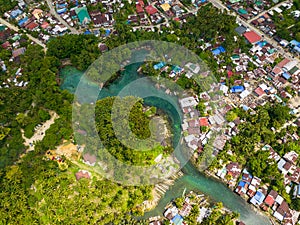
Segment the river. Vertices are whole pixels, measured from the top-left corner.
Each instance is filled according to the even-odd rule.
[[[184,175],[175,182],[160,200],[156,208],[145,214],[145,217],[149,217],[158,215],[162,215],[165,207],[171,200],[182,195],[185,188],[189,191],[191,190],[198,191],[208,196],[212,200],[218,202],[222,202],[225,207],[240,214],[240,219],[248,225],[266,225],[271,224],[268,219],[268,218],[258,213],[243,199],[234,193],[221,182],[213,178],[205,176],[204,174],[200,172],[189,162],[183,168]],[[127,85],[140,77],[137,72],[138,65],[133,65],[126,67],[126,70],[122,72],[122,76],[116,80],[107,88],[102,89],[98,98],[101,99],[110,96],[115,96]],[[180,117],[177,112],[178,109],[174,110],[172,105],[167,103],[169,101],[161,101],[161,99],[147,98],[143,101],[149,105],[153,105],[163,110],[168,114],[172,121],[172,128],[175,133],[174,137],[175,141],[178,136],[178,132],[180,132],[180,123],[181,125]],[[77,70],[73,67],[67,66],[60,71],[60,76],[62,80],[61,88],[67,90],[72,93],[75,93],[76,88],[83,74],[83,72]],[[98,88],[98,86],[87,81],[85,82],[87,93],[89,89]],[[168,95],[164,97],[170,101],[176,101],[176,98]],[[148,82],[147,87],[140,87],[141,89],[146,88],[151,88],[157,91],[154,86],[150,87]]]

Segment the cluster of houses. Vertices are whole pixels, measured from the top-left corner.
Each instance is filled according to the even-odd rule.
[[[148,25],[155,25],[164,22],[166,22],[166,19],[172,18],[178,21],[180,21],[184,19],[186,14],[186,11],[180,1],[171,1],[173,0],[165,1],[154,1],[144,4],[146,3],[142,0],[138,0],[136,3],[136,13],[128,16],[128,23],[134,24],[135,25],[139,25],[143,26]]]
[[[115,22],[113,16],[114,11],[115,13],[114,6],[115,4],[119,4],[120,9],[125,5],[118,0],[111,0],[101,1],[97,0],[83,1],[74,0],[69,2],[65,0],[57,1],[55,6],[58,14],[71,26],[78,25],[84,27],[89,24],[93,24],[95,28],[104,27],[112,27]],[[87,6],[92,5],[90,6],[96,5],[101,2],[102,9],[95,9],[88,12]]]
[[[282,196],[278,194],[275,190],[268,191],[268,187],[264,184],[261,183],[261,179],[252,175],[246,169],[242,169],[240,165],[236,162],[231,162],[217,171],[216,175],[226,182],[231,188],[235,188],[235,192],[246,199],[252,204],[257,207],[259,207],[265,211],[268,211],[283,224],[290,225],[296,224],[300,213],[289,208],[289,206]],[[271,146],[265,145],[261,150],[270,152],[269,158],[274,160],[277,164],[277,168],[284,175],[284,183],[286,191],[288,194],[293,190],[292,196],[295,198],[300,197],[300,168],[296,164],[299,155],[296,152],[292,151],[285,153],[282,158],[275,152]]]
[[[174,204],[167,208],[163,214],[166,219],[172,224],[178,225],[187,224],[184,220],[184,218],[188,216],[191,212],[193,204],[194,205],[198,205],[200,210],[199,214],[197,218],[197,222],[200,223],[211,214],[212,210],[207,204],[206,199],[202,196],[197,195],[196,198],[198,201],[200,196],[202,200],[198,203],[192,201],[190,197],[185,197],[183,205],[181,209],[177,209],[179,208]]]
[[[280,16],[283,11],[290,9],[293,5],[293,3],[284,3],[279,7],[277,7],[272,10],[270,10],[263,15],[256,19],[251,22],[251,23],[257,27],[266,34],[270,36],[273,36],[274,40],[276,41],[282,46],[286,48],[297,55],[299,55],[300,53],[300,44],[297,40],[288,41],[284,39],[277,35],[276,30],[276,26],[273,20],[272,21],[272,17],[276,16]],[[297,19],[300,15],[300,11],[293,11],[292,13]]]
[[[292,8],[293,4],[292,2],[285,2],[280,4],[280,6],[272,8],[262,15],[258,17],[259,14],[271,7],[271,2],[266,0],[256,1],[255,2],[249,1],[233,0],[225,1],[228,8],[234,11],[243,19],[248,20],[252,19],[251,24],[257,27],[267,35],[274,38],[274,40],[284,47],[286,47],[293,53],[299,56],[300,54],[300,47],[299,43],[295,40],[289,42],[289,41],[283,39],[277,35],[276,30],[276,26],[272,18],[279,17],[283,20],[285,19],[282,15],[283,12]],[[297,20],[300,16],[300,10],[291,11],[291,15]],[[276,5],[279,1],[273,1]]]
[[[1,48],[11,52],[12,55],[9,61],[17,65],[20,63],[20,57],[25,53],[26,49],[26,47],[29,43],[27,39],[23,36],[22,35],[11,30],[5,26],[0,24],[0,43],[2,43],[0,47]],[[13,76],[7,79],[0,84],[0,88],[8,88],[12,86],[21,87],[25,87],[28,85],[28,81],[23,81],[22,76],[22,68],[20,67],[15,71]],[[4,61],[0,59],[0,71],[5,72],[7,71],[7,67]]]
[[[196,151],[200,154],[202,151],[204,146],[212,139],[212,145],[214,150],[213,155],[217,155],[219,151],[223,149],[228,138],[228,135],[224,134],[220,134],[215,137],[214,138],[214,134],[222,130],[222,128],[225,122],[225,116],[227,112],[232,108],[223,101],[217,102],[219,109],[214,109],[212,115],[201,116],[199,112],[195,107],[199,104],[199,100],[197,96],[191,96],[178,100],[183,113],[182,129],[184,138],[184,140],[189,148],[194,152]],[[207,111],[212,109],[208,102],[211,98],[209,92],[204,92],[199,95],[199,99],[206,101],[205,106]],[[216,89],[212,88],[210,92],[212,92]],[[220,88],[216,86],[217,90]]]
[[[263,0],[257,1],[254,2],[249,0],[245,1],[237,0],[229,0],[225,2],[227,3],[226,4],[229,9],[231,9],[241,16],[240,17],[247,20],[252,18],[267,9],[271,7],[271,2],[267,0]]]
[[[286,87],[289,86],[295,93],[299,93],[299,84],[300,66],[298,60],[290,60],[279,55],[276,48],[266,41],[263,40],[261,36],[243,26],[240,26],[235,29],[237,33],[245,38],[248,42],[252,44],[252,47],[248,53],[241,53],[241,49],[235,49],[231,58],[231,63],[218,70],[220,72],[228,76],[221,78],[222,90],[225,96],[228,96],[231,100],[233,104],[238,104],[246,109],[250,108],[254,108],[258,105],[263,105],[269,100],[281,102],[285,99],[292,98],[292,94],[286,91]],[[204,48],[206,50],[211,50],[219,65],[223,60],[220,57],[225,50],[219,43],[213,46],[208,43],[207,42]],[[240,78],[233,81],[234,83],[230,84],[231,88],[226,85],[226,79],[233,76],[239,76]],[[292,41],[294,46],[300,46],[300,42]]]
[[[12,20],[16,22],[20,28],[22,28],[32,32],[38,32],[39,36],[39,38],[45,42],[46,42],[50,39],[51,35],[61,35],[67,32],[68,28],[66,27],[58,21],[55,17],[51,15],[51,13],[44,11],[39,8],[32,8],[28,6],[28,9],[24,10],[24,9],[17,8],[4,13],[4,17],[9,20]]]

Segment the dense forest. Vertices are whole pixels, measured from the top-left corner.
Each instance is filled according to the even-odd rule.
[[[119,160],[135,165],[145,165],[154,163],[154,159],[160,154],[162,154],[166,151],[169,151],[169,147],[162,147],[158,139],[162,134],[158,133],[155,135],[150,136],[157,131],[156,124],[151,125],[150,120],[154,115],[148,116],[143,111],[142,99],[135,103],[130,111],[129,118],[129,126],[134,136],[141,140],[149,139],[151,140],[144,143],[150,145],[139,146],[144,150],[138,151],[128,147],[133,140],[133,136],[129,135],[126,127],[121,128],[122,133],[118,134],[120,138],[116,138],[116,127],[113,126],[112,121],[113,119],[116,124],[116,120],[112,116],[112,106],[116,107],[118,111],[118,121],[122,122],[127,119],[125,113],[128,105],[131,105],[135,98],[130,96],[124,98],[120,101],[115,101],[116,97],[110,97],[97,101],[95,113],[96,117],[95,121],[99,136],[103,144],[113,156],[114,156]],[[126,123],[117,125],[120,126],[126,126]],[[124,145],[128,142],[127,146]]]

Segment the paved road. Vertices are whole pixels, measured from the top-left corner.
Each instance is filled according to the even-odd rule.
[[[76,29],[72,27],[64,20],[59,16],[61,15],[58,15],[53,5],[52,4],[52,0],[46,0],[47,3],[50,10],[50,12],[59,22],[65,26],[70,30],[72,34],[79,34],[79,33]]]
[[[244,26],[254,31],[264,38],[263,39],[275,47],[276,47],[278,52],[285,57],[291,60],[297,60],[299,64],[300,62],[298,58],[297,58],[292,54],[286,50],[281,47],[275,40],[267,36],[261,31],[255,27],[247,21],[240,18],[235,12],[231,12],[226,6],[224,6],[220,0],[209,0],[214,6],[224,11],[226,11],[231,15],[236,16],[238,22],[242,24]]]
[[[0,23],[4,24],[6,26],[12,30],[17,31],[15,32],[19,32],[20,29],[12,24],[1,18],[0,19]],[[29,34],[26,34],[30,40],[31,40],[41,46],[46,50],[47,49],[45,44],[41,41],[39,39],[35,38]]]
[[[260,13],[256,16],[248,20],[249,23],[254,20],[265,14],[267,12],[274,9],[275,8],[282,6],[284,3],[289,3],[290,1],[291,0],[288,0],[281,2],[277,4],[269,9],[265,10],[264,11]]]

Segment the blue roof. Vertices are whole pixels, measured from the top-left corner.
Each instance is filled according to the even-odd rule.
[[[250,179],[252,179],[253,178],[251,174],[248,174]],[[245,177],[243,176],[242,175],[242,179],[245,180]]]
[[[244,181],[240,181],[238,184],[238,186],[244,187],[246,183]]]
[[[291,77],[287,72],[285,72],[281,75],[287,80]]]
[[[265,41],[261,41],[257,43],[260,47],[262,47],[266,45],[268,43]]]
[[[111,32],[108,28],[105,32],[105,36],[108,36]]]
[[[212,52],[214,55],[218,55],[227,51],[225,49],[223,46],[219,46],[218,48],[212,50]]]
[[[13,10],[10,14],[11,17],[14,18],[15,18],[19,15],[23,13],[20,9],[15,9],[17,10]]]
[[[65,13],[67,10],[67,8],[63,8],[61,9],[57,9],[57,13],[60,14]]]
[[[242,106],[243,110],[247,111],[248,109],[249,111],[249,107],[245,105]]]
[[[291,46],[292,45],[297,46],[300,44],[300,42],[296,41],[297,40],[294,40],[290,41]]]
[[[87,30],[84,32],[85,35],[92,34],[91,31]]]
[[[67,7],[67,4],[65,3],[63,4],[56,4],[56,7],[59,8],[63,8]]]
[[[300,53],[300,45],[299,47],[297,46],[293,48],[295,49],[294,50]]]
[[[298,188],[297,195],[300,195],[300,185],[299,183]]]
[[[18,21],[18,25],[21,26],[25,23],[27,22],[28,18],[26,17]]]
[[[165,63],[164,62],[160,62],[160,63],[154,65],[153,68],[156,70],[160,69],[165,66]]]
[[[254,199],[258,202],[256,203],[261,204],[265,198],[265,195],[259,191],[257,191],[254,197]]]
[[[183,220],[182,216],[179,215],[179,214],[175,214],[177,215],[171,220],[175,225],[181,225]]]
[[[238,93],[243,91],[246,89],[242,86],[234,86],[231,88],[231,92],[234,93]]]

